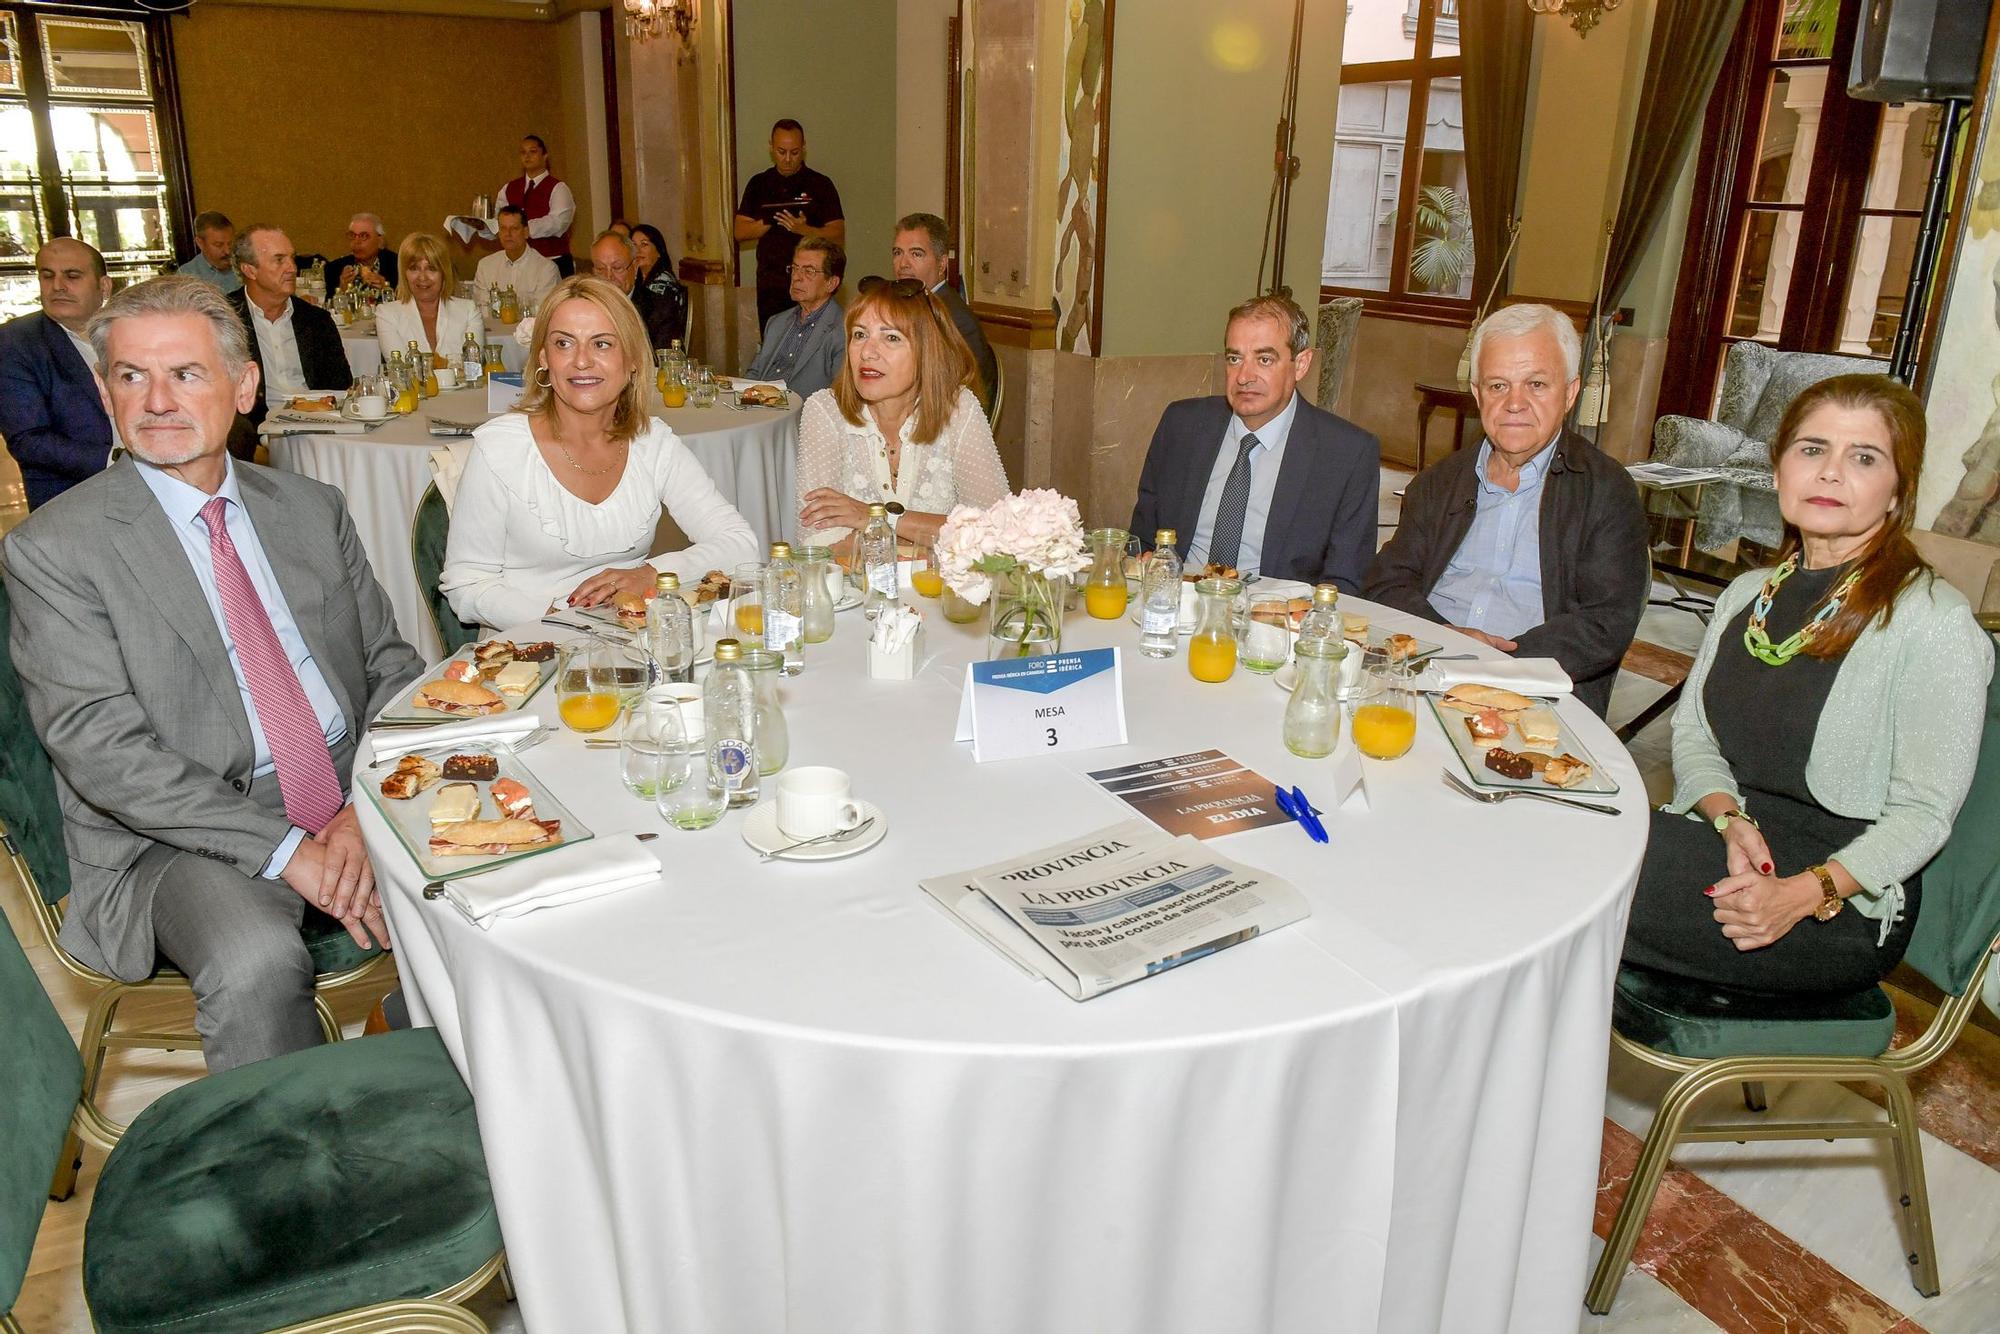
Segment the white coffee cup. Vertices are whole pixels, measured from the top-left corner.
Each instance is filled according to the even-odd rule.
[[[804,766],[783,771],[777,779],[777,820],[780,831],[788,837],[796,839],[816,838],[854,828],[864,817],[860,806],[851,797],[851,782],[848,773],[828,766]]]
[[[354,415],[365,420],[379,420],[387,415],[388,405],[385,397],[375,394],[359,395],[354,400]]]
[[[435,374],[441,391],[458,387],[459,377],[459,369],[453,365],[435,368]]]
[[[836,562],[828,562],[823,575],[829,599],[837,605],[846,593],[846,571]]]

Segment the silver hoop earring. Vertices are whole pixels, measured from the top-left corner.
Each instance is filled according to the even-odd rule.
[[[537,368],[535,383],[537,387],[546,388],[552,388],[552,379],[549,375],[548,368],[544,365]]]

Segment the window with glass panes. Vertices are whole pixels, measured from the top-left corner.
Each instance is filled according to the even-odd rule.
[[[114,278],[121,283],[155,274],[175,260],[179,206],[178,153],[166,115],[166,62],[156,44],[165,20],[123,18],[116,12],[0,4],[0,318],[10,318],[38,308],[33,256],[46,239],[74,235],[101,251]]]

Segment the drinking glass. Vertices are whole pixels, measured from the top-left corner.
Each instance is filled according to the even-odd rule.
[[[1416,730],[1415,674],[1409,662],[1390,662],[1386,650],[1380,650],[1381,663],[1378,667],[1364,659],[1376,688],[1374,693],[1357,702],[1349,725],[1356,745],[1364,755],[1383,760],[1395,759],[1407,753],[1413,743]],[[1367,656],[1371,658],[1379,651],[1371,647]]]
[[[1290,653],[1291,639],[1289,599],[1281,595],[1266,595],[1251,598],[1240,656],[1241,665],[1250,672],[1267,675],[1275,672],[1284,665]]]
[[[911,574],[912,590],[924,598],[935,598],[940,596],[944,589],[944,578],[935,541],[928,541],[921,544],[916,565]]]
[[[729,623],[744,647],[761,647],[763,640],[763,619],[762,592],[764,564],[751,562],[737,565],[732,572],[729,599]]]
[[[621,708],[629,709],[643,698],[650,682],[649,660],[644,647],[636,643],[629,645],[607,645],[605,651],[611,660],[616,692]]]
[[[711,407],[717,402],[718,390],[712,369],[704,364],[698,371],[690,396],[691,405],[698,408]]]
[[[678,761],[687,744],[679,708],[670,696],[656,699],[647,694],[628,710],[620,734],[621,776],[628,790],[641,799],[654,800],[660,796],[662,783],[684,778],[685,766]]]
[[[607,644],[595,641],[565,646],[559,659],[557,691],[559,717],[571,730],[586,734],[601,732],[618,720],[620,707],[617,667]]]

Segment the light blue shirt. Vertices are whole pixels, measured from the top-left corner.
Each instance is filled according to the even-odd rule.
[[[1277,416],[1253,432],[1235,415],[1231,416],[1201,503],[1195,534],[1190,542],[1188,563],[1199,566],[1207,563],[1221,496],[1245,435],[1254,434],[1258,442],[1250,452],[1251,483],[1236,561],[1240,575],[1259,574],[1265,530],[1299,396],[1295,390]]]
[[[232,458],[217,494],[227,499],[226,528],[330,747],[346,735],[346,721],[338,703],[299,630],[243,502]],[[275,765],[228,627],[211,557],[210,534],[199,513],[212,497],[167,472],[134,458],[134,464],[161,506],[190,563],[226,649],[252,734],[254,750],[253,779],[275,774]],[[274,852],[261,873],[264,878],[278,878],[307,832],[295,826]]]
[[[193,277],[210,284],[226,295],[242,288],[242,279],[234,268],[220,268],[212,264],[203,253],[198,251],[194,257],[180,266],[177,272],[181,275]]]
[[[1508,640],[1545,621],[1539,550],[1539,524],[1543,482],[1555,451],[1552,442],[1522,467],[1516,488],[1512,492],[1488,480],[1488,467],[1492,452],[1490,441],[1482,440],[1476,464],[1477,489],[1475,518],[1429,597],[1430,604],[1448,624],[1472,627]]]

